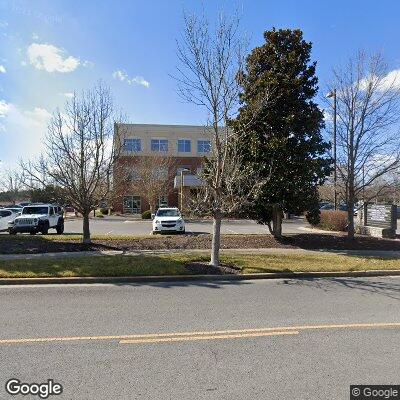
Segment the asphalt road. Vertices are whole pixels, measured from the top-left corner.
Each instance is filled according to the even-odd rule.
[[[382,278],[256,281],[226,282],[196,282],[130,285],[93,285],[0,287],[0,399],[13,398],[5,393],[4,383],[13,376],[24,382],[45,382],[49,377],[62,384],[64,391],[60,399],[289,399],[349,399],[349,384],[399,384],[400,326],[381,325],[387,323],[400,323],[400,278]],[[151,337],[115,337],[151,333]],[[21,340],[36,337],[36,342]],[[176,332],[188,332],[181,336]]]
[[[91,219],[90,224],[91,234],[121,235],[149,235],[152,229],[152,221],[126,219],[119,217],[115,217],[111,219]],[[232,221],[223,221],[221,232],[228,234],[262,234],[269,233],[268,227],[249,220],[236,220]],[[186,233],[212,233],[212,221],[201,221],[199,222],[186,222]],[[284,221],[283,228],[283,233],[304,233],[303,227],[307,226],[306,222],[302,219],[298,218]],[[65,233],[82,233],[82,219],[75,219],[69,220],[67,219],[65,223]]]

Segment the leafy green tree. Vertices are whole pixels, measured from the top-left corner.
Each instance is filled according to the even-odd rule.
[[[247,58],[244,70],[237,76],[242,89],[240,96],[241,106],[236,120],[232,122],[233,129],[240,133],[242,155],[245,163],[249,163],[265,182],[262,191],[247,214],[261,223],[268,224],[272,233],[280,237],[283,212],[302,212],[308,209],[309,205],[315,205],[316,197],[316,187],[324,182],[331,169],[331,160],[326,156],[329,145],[322,140],[321,131],[324,127],[323,114],[313,100],[318,90],[318,80],[315,74],[316,62],[310,63],[311,43],[304,41],[302,30],[275,29],[264,32],[265,44],[254,49]]]

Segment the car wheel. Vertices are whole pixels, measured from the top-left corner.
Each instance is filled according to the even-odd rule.
[[[35,231],[31,231],[30,233],[29,231],[30,235],[36,235],[36,232]]]
[[[15,230],[11,229],[9,231],[10,236],[11,235],[16,235],[17,233]]]
[[[44,235],[47,235],[48,233],[49,228],[49,224],[47,223],[46,222],[42,230],[41,229],[41,233]]]
[[[64,223],[60,223],[62,224],[57,225],[56,230],[57,234],[63,234],[64,230]]]

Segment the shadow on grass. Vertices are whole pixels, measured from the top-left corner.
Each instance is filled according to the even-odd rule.
[[[354,278],[344,277],[342,278],[309,278],[287,279],[278,282],[279,285],[303,286],[322,290],[326,292],[335,291],[339,288],[344,288],[354,290],[359,290],[368,293],[391,298],[396,300],[400,300],[400,279],[395,278],[395,279],[386,277],[380,278]]]
[[[90,277],[109,277],[116,278],[116,281],[104,283],[120,286],[140,286],[147,285],[165,288],[191,286],[196,286],[212,288],[220,288],[227,285],[236,285],[245,284],[244,282],[227,280],[222,273],[217,279],[196,279],[187,265],[188,259],[183,256],[177,259],[159,256],[118,256],[84,257],[74,258],[40,259],[0,261],[0,278],[48,278],[53,277],[57,278]],[[142,282],[130,282],[124,281],[124,277],[151,277],[152,281]],[[168,276],[168,281],[160,282],[157,276]],[[187,280],[183,281],[177,280],[184,275]],[[207,274],[206,268],[203,274]]]

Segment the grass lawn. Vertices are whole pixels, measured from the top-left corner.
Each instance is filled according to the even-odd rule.
[[[187,254],[171,254],[152,256],[145,255],[135,256],[98,256],[54,259],[49,258],[30,260],[0,260],[0,278],[13,277],[64,277],[87,276],[139,276],[162,275],[187,275],[191,273],[185,266],[186,262],[201,261],[208,262],[208,256],[203,255]],[[359,257],[323,254],[291,255],[281,254],[255,255],[224,253],[221,258],[222,263],[235,264],[241,268],[241,273],[288,272],[331,271],[355,271],[380,269],[393,270],[400,269],[400,259],[384,259],[368,257]]]
[[[347,271],[357,271],[383,269],[388,270],[393,270],[400,269],[400,258],[387,258],[365,257],[345,255],[336,255],[321,253],[319,254],[288,254],[248,255],[244,254],[232,255],[227,254],[222,257],[222,260],[227,263],[234,264],[241,267],[242,273],[284,272],[288,272]]]

